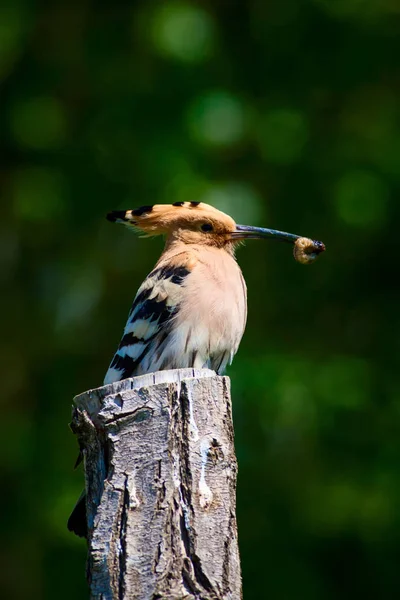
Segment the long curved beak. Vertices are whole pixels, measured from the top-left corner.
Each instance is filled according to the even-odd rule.
[[[280,231],[266,228],[257,227],[242,225],[236,225],[236,230],[231,234],[233,239],[242,240],[249,239],[253,239],[274,238],[278,240],[283,241],[290,243],[295,243],[301,236]]]

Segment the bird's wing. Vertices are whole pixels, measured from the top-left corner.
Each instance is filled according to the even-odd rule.
[[[173,321],[179,310],[179,306],[182,294],[182,287],[191,270],[185,257],[181,256],[178,264],[167,263],[157,266],[149,275],[140,287],[132,305],[122,339],[105,377],[104,383],[109,384],[130,377],[168,367],[163,365],[163,359],[173,325]]]

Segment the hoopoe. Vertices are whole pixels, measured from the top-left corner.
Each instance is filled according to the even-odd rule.
[[[299,262],[310,263],[325,249],[324,244],[284,232],[262,228],[239,225],[228,215],[207,204],[198,202],[177,202],[170,205],[144,206],[135,210],[111,211],[106,217],[111,221],[121,223],[147,236],[165,235],[166,239],[165,249],[155,267],[140,286],[129,314],[122,339],[105,377],[105,384],[154,371],[187,367],[209,368],[221,374],[237,352],[245,328],[247,313],[247,300],[246,285],[241,271],[235,259],[235,249],[242,240],[260,238],[274,238],[294,244],[294,256]]]
[[[247,298],[246,285],[241,271],[235,259],[235,249],[244,239],[273,238],[294,244],[294,258],[303,264],[312,263],[325,248],[323,243],[280,231],[236,224],[230,216],[205,203],[195,202],[177,202],[171,205],[153,205],[131,210],[110,212],[106,217],[111,221],[124,224],[146,236],[165,235],[166,241],[165,248],[158,262],[139,288],[128,317],[121,342],[107,372],[104,383],[109,384],[126,378],[160,370],[189,367],[214,369],[220,375],[237,352],[245,327],[247,314]],[[69,519],[68,528],[80,536],[87,536],[85,498],[83,492]]]

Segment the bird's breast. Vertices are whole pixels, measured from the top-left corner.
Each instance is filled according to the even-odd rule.
[[[221,374],[237,350],[246,324],[246,287],[240,270],[234,258],[226,250],[198,247],[185,244],[169,248],[140,287],[132,305],[122,339],[105,378],[107,384],[128,377],[164,369],[187,368],[210,368]]]
[[[229,351],[233,357],[237,349],[245,328],[247,313],[247,307],[246,288],[240,268],[233,257],[223,250],[218,249],[214,251],[202,251],[195,266],[186,281],[182,291],[182,301],[179,312],[177,323],[195,345],[205,347],[210,355],[217,354],[223,351]]]

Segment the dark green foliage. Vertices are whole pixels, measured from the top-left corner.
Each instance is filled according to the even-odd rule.
[[[2,343],[2,488],[6,503],[2,513],[4,598],[54,600],[86,597],[84,543],[67,532],[66,520],[82,488],[82,472],[72,470],[78,448],[68,426],[72,395],[100,385],[119,342],[133,297],[161,251],[161,240],[142,240],[104,219],[108,212],[167,202],[206,201],[230,213],[239,223],[270,227],[323,240],[328,250],[312,267],[302,267],[292,259],[290,246],[269,241],[251,241],[238,254],[249,288],[249,321],[240,350],[231,369],[239,472],[238,521],[246,600],[322,600],[399,597],[398,560],[400,541],[400,432],[398,235],[400,182],[399,15],[395,0],[302,0],[235,2],[54,2],[35,6],[27,0],[16,0],[0,7],[0,51],[3,218],[0,226]]]

